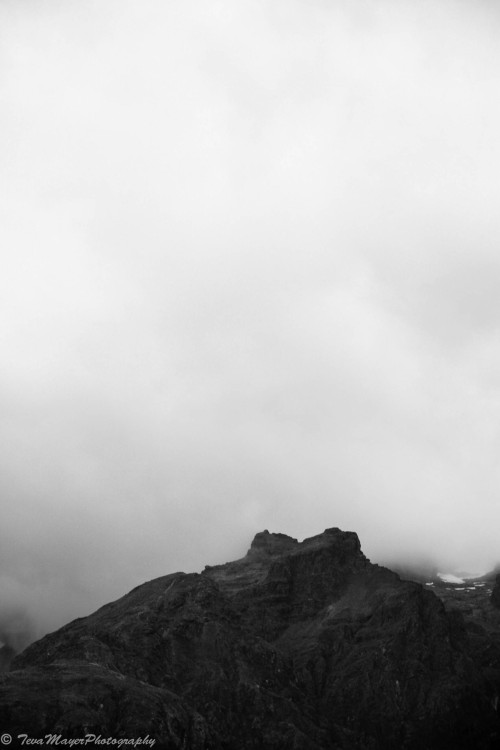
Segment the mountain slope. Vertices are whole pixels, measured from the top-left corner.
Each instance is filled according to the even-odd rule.
[[[387,569],[371,564],[362,553],[357,534],[330,529],[301,543],[282,534],[258,533],[243,559],[204,570],[202,574],[175,573],[141,585],[122,598],[36,642],[15,659],[9,673],[0,676],[0,724],[3,730],[40,736],[56,731],[66,737],[82,737],[88,732],[116,737],[150,736],[163,748],[213,748],[231,750],[270,748],[379,750],[434,748],[492,748],[498,745],[497,689],[478,664],[460,613],[446,612],[441,600],[417,583],[404,581]]]

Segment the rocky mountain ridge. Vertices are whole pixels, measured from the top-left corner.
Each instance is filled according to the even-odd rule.
[[[485,639],[473,637],[461,612],[447,610],[440,598],[420,584],[404,580],[386,568],[374,565],[363,555],[357,535],[334,528],[302,542],[282,534],[258,533],[244,559],[207,568],[200,574],[173,573],[138,586],[127,595],[35,642],[13,660],[10,672],[0,675],[0,727],[15,736],[24,731],[37,738],[54,732],[68,738],[93,733],[117,738],[150,735],[159,748],[195,750],[281,750],[397,750],[497,748],[500,741],[498,699],[500,692],[500,657],[494,647],[489,655]]]

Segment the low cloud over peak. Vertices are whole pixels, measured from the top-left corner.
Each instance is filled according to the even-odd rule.
[[[2,518],[0,534],[0,600],[29,613],[43,631],[85,612],[148,578],[178,569],[193,570],[243,554],[256,531],[268,527],[302,539],[332,525],[358,532],[365,553],[374,560],[404,555],[435,560],[438,567],[487,568],[497,562],[497,459],[500,369],[497,289],[499,277],[497,199],[500,55],[497,43],[498,14],[490,3],[335,3],[190,2],[181,4],[114,2],[49,2],[42,4],[5,2],[0,8],[2,135],[0,311],[3,319],[0,406]]]

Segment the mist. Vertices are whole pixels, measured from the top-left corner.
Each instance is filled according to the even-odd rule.
[[[500,276],[498,195],[500,111],[499,12],[493,2],[271,0],[161,2],[121,0],[19,2],[0,0],[0,309],[1,313],[0,426],[1,451],[0,604],[3,633],[9,622],[31,622],[28,640],[88,612],[146,580],[179,570],[192,571],[244,555],[255,533],[266,528],[302,539],[333,526],[356,531],[371,561],[427,559],[441,569],[484,571],[499,562]]]

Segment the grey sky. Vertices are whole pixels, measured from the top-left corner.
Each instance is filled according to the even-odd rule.
[[[193,570],[243,554],[254,533],[265,528],[302,538],[333,525],[359,532],[364,552],[374,560],[401,555],[435,558],[442,567],[488,568],[499,560],[500,274],[498,192],[500,112],[499,10],[494,3],[276,0],[174,2],[117,0],[18,2],[0,0],[0,298],[1,326],[0,413],[2,517],[0,528],[0,599],[8,611],[28,610],[42,630],[81,614],[149,578],[179,569]]]

